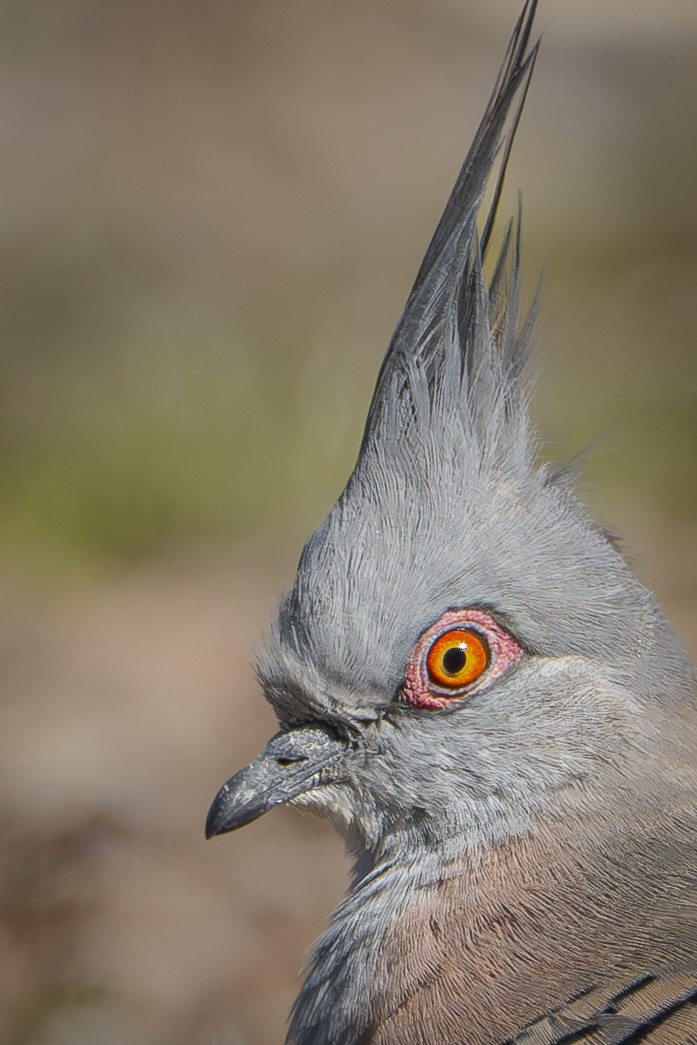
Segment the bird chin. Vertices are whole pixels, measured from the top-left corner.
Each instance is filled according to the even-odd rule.
[[[348,786],[340,784],[326,784],[310,789],[290,800],[288,804],[319,816],[330,824],[343,840],[346,853],[352,864],[351,880],[354,885],[373,869],[378,858],[383,827],[375,814],[368,809],[357,809],[355,793]]]
[[[310,812],[321,817],[329,822],[339,834],[345,837],[352,836],[356,827],[356,813],[351,794],[347,787],[336,784],[320,784],[310,788],[292,799],[288,804],[296,808]]]

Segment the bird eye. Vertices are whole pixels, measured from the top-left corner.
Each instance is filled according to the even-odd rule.
[[[524,649],[512,634],[500,625],[488,612],[475,608],[447,610],[440,618],[424,631],[413,647],[398,700],[415,708],[436,710],[457,706],[490,686],[500,677],[524,657]]]
[[[489,660],[488,646],[483,637],[471,630],[453,629],[439,636],[433,643],[427,655],[427,671],[432,682],[445,688],[460,689],[471,684],[485,671]]]

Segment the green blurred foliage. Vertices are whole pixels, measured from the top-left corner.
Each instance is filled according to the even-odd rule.
[[[321,364],[288,318],[283,334],[261,344],[237,327],[234,314],[186,299],[164,301],[125,289],[112,265],[92,262],[69,273],[59,268],[29,275],[35,313],[27,323],[23,280],[5,322],[3,342],[15,349],[4,361],[11,379],[3,388],[0,452],[2,509],[0,539],[27,555],[39,545],[44,554],[128,558],[153,552],[164,543],[187,538],[241,539],[297,524],[298,504],[303,516],[338,483],[349,464],[345,439],[356,382],[340,349],[330,368]]]

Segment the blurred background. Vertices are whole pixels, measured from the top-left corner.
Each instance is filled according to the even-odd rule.
[[[273,595],[291,578],[302,541],[340,491],[353,462],[379,361],[485,102],[518,9],[518,0],[201,0],[196,4],[170,0],[1,0],[0,41],[0,672],[0,1040],[9,1045],[259,1045],[279,1041],[307,948],[344,889],[341,843],[320,823],[284,809],[226,839],[203,843],[206,807],[221,783],[261,747],[275,726],[252,680],[250,645],[264,627]],[[589,0],[579,5],[547,0],[539,12],[544,41],[511,169],[506,207],[522,188],[529,287],[546,267],[535,407],[553,458],[593,446],[581,488],[597,516],[624,533],[633,560],[697,655],[697,138],[697,6],[693,0]]]

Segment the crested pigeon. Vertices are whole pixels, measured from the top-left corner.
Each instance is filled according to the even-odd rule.
[[[302,551],[295,582],[279,605],[257,672],[281,728],[259,757],[224,784],[208,812],[207,837],[232,831],[284,802],[326,816],[343,835],[353,868],[350,889],[315,949],[290,1019],[287,1042],[300,1045],[616,1042],[697,1043],[697,674],[654,597],[631,571],[614,539],[592,520],[575,495],[567,472],[539,463],[523,377],[535,308],[523,309],[520,298],[520,217],[508,224],[494,253],[493,231],[505,170],[538,50],[531,38],[537,0],[526,0],[485,113],[417,276],[380,371],[355,469],[337,502]]]

